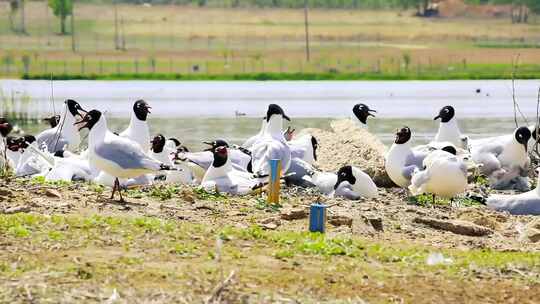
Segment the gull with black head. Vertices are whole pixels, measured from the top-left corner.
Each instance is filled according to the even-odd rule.
[[[138,100],[134,103],[130,121],[129,126],[122,132],[118,135],[121,137],[127,138],[135,142],[140,145],[144,152],[149,151],[150,147],[150,133],[149,128],[147,122],[148,114],[150,114],[150,107],[147,102],[141,99],[142,100]]]
[[[77,149],[81,141],[79,131],[74,126],[75,122],[82,117],[81,113],[87,113],[76,100],[69,99],[64,102],[64,107],[62,113],[61,113],[59,122],[53,127],[42,132],[36,136],[36,139],[39,147],[46,146],[47,152],[54,153],[66,149],[73,150]]]
[[[269,161],[273,159],[277,159],[281,161],[281,166],[282,172],[287,172],[291,161],[291,150],[286,140],[283,135],[283,119],[290,121],[290,119],[279,105],[275,104],[269,104],[266,117],[267,125],[265,134],[252,146],[252,163],[253,172],[261,176],[266,176],[270,174]]]
[[[372,113],[376,113],[377,111],[362,103],[361,103],[354,105],[352,110],[354,115],[356,119],[360,124],[362,126],[367,126],[367,120],[371,115],[371,117],[375,117],[376,116]]]
[[[412,135],[411,130],[406,125],[400,129],[396,131],[395,141],[390,148],[385,157],[385,168],[388,175],[393,182],[402,188],[406,188],[410,185],[413,172],[423,167],[423,161],[427,154],[423,152],[417,151],[411,148],[410,140]]]
[[[461,134],[459,127],[458,122],[455,116],[455,108],[449,105],[441,108],[437,116],[434,117],[434,120],[440,120],[439,127],[434,139],[435,142],[448,142],[459,148],[464,149],[468,149],[467,145],[468,137]]]
[[[88,144],[90,164],[115,178],[111,199],[113,199],[116,191],[120,193],[120,202],[124,202],[121,192],[119,178],[128,179],[165,170],[171,170],[171,167],[164,164],[148,156],[138,144],[126,138],[115,135],[108,131],[106,118],[99,110],[92,110],[85,115],[84,118],[76,125],[80,125],[79,130],[85,128],[89,128]]]
[[[480,166],[480,173],[488,177],[491,187],[498,190],[511,189],[515,189],[523,191],[528,190],[528,168],[530,163],[530,159],[528,153],[528,146],[531,136],[530,128],[524,127],[520,127],[515,130],[512,136],[508,136],[496,137],[486,141],[481,141],[472,145],[472,158],[474,162]]]

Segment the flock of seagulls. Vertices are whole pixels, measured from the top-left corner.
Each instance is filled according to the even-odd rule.
[[[140,99],[134,103],[128,128],[119,133],[110,132],[104,112],[95,109],[86,112],[76,100],[67,99],[61,114],[45,119],[50,127],[34,137],[30,135],[17,138],[8,136],[14,127],[4,118],[0,118],[0,150],[2,167],[11,169],[16,176],[44,176],[46,180],[78,180],[91,181],[112,187],[111,200],[117,193],[123,203],[122,189],[138,185],[150,185],[157,181],[165,183],[200,185],[203,189],[237,195],[245,195],[266,185],[271,174],[270,160],[279,160],[285,185],[317,189],[327,197],[341,197],[353,200],[378,197],[378,189],[370,176],[357,167],[346,164],[336,172],[323,172],[316,167],[319,142],[310,134],[296,137],[290,127],[284,130],[284,120],[291,120],[279,105],[270,103],[262,120],[259,132],[246,140],[242,145],[232,145],[222,139],[205,142],[209,147],[203,151],[191,151],[177,139],[158,134],[151,138],[148,121],[152,109],[146,101]],[[529,190],[528,170],[530,163],[529,153],[537,139],[535,126],[518,127],[512,134],[471,140],[460,131],[455,109],[451,106],[444,106],[433,119],[440,122],[434,139],[425,145],[412,146],[413,132],[407,125],[395,131],[395,139],[385,156],[385,169],[390,179],[399,187],[407,189],[414,195],[426,193],[452,199],[466,192],[470,175],[475,172],[484,175],[493,189],[513,189],[523,192]],[[540,188],[517,195],[491,195],[486,202],[491,208],[516,214],[540,214]],[[375,116],[376,111],[364,104],[356,104],[352,110],[352,118],[361,128],[367,128],[368,118]],[[82,129],[88,129],[88,148],[78,153]]]

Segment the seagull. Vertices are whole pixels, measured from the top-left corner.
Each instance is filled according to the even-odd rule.
[[[67,146],[68,149],[73,150],[77,148],[81,142],[79,132],[74,126],[77,116],[81,117],[80,112],[86,113],[79,104],[79,103],[71,99],[69,99],[64,102],[64,106],[59,123],[55,126],[42,132],[36,136],[37,142],[39,147],[46,146],[47,151],[53,153],[62,150]]]
[[[451,106],[444,106],[439,112],[439,113],[435,118],[434,116],[434,120],[440,119],[439,127],[438,131],[435,136],[434,141],[437,142],[449,142],[459,148],[467,149],[467,145],[468,137],[462,135],[459,128],[457,120],[455,117],[455,109]]]
[[[19,162],[21,154],[20,149],[20,138],[16,138],[11,136],[7,136],[5,139],[6,142],[5,151],[8,163],[10,168],[16,168]]]
[[[337,180],[334,186],[335,193],[334,196],[340,196],[352,200],[356,200],[360,198],[376,198],[378,195],[378,190],[372,179],[365,173],[357,167],[347,165],[340,168],[337,173]]]
[[[472,144],[472,159],[476,164],[481,165],[479,172],[489,178],[491,187],[500,190],[511,188],[516,188],[523,191],[528,190],[528,168],[530,161],[528,153],[528,143],[531,137],[531,131],[526,127],[520,127],[515,130],[512,136],[504,136],[492,138],[491,140],[481,141]]]
[[[362,103],[361,103],[354,105],[352,110],[354,115],[361,126],[367,126],[367,120],[369,116],[375,117],[376,116],[372,113],[375,112],[375,113],[378,111],[369,108],[368,106]]]
[[[392,181],[400,187],[405,188],[409,186],[412,175],[415,170],[423,167],[423,161],[427,154],[423,152],[415,151],[410,147],[411,132],[408,127],[405,126],[396,132],[396,138],[385,157],[385,170]]]
[[[227,142],[221,139],[211,142],[203,142],[211,147],[201,152],[183,152],[177,153],[177,158],[181,160],[187,160],[197,165],[206,170],[210,167],[214,159],[213,155],[212,150],[219,145],[227,146],[228,150],[228,157],[231,161],[234,168],[238,170],[243,171],[250,172],[251,168],[251,164],[252,160],[250,151],[241,147],[230,148]]]
[[[336,173],[319,171],[311,172],[311,178],[305,178],[318,188],[321,193],[329,197],[343,197],[352,200],[357,200],[363,197],[366,198],[374,198],[378,196],[378,191],[376,186],[370,177],[357,167],[347,165],[340,168]]]
[[[291,152],[291,158],[298,158],[312,165],[317,159],[318,140],[312,135],[307,134],[297,139],[292,140],[287,142],[290,148]]]
[[[530,191],[523,193],[515,195],[492,195],[488,197],[486,203],[489,208],[499,211],[506,211],[514,215],[540,215],[540,177],[537,182],[537,187]],[[537,168],[535,173],[540,174],[540,168]]]
[[[151,108],[146,101],[142,100],[137,100],[134,104],[130,122],[128,128],[119,134],[119,136],[129,139],[135,142],[140,145],[145,152],[149,151],[150,147],[150,135],[149,128],[147,122],[147,118]]]
[[[92,172],[88,160],[83,158],[76,154],[73,154],[68,151],[59,151],[53,154],[40,150],[31,145],[29,147],[36,157],[37,158],[42,160],[40,165],[34,166],[40,168],[41,173],[38,175],[44,176],[46,181],[72,181],[77,180],[92,181]]]
[[[242,147],[250,149],[248,148],[250,148],[263,136],[266,130],[267,121],[265,116],[262,120],[260,131],[255,135],[247,139],[242,145]]]
[[[15,170],[16,176],[27,176],[37,174],[40,172],[39,168],[35,166],[33,158],[34,154],[32,150],[38,149],[38,145],[37,140],[34,136],[30,135],[24,135],[19,141],[19,147],[21,154],[19,161]]]
[[[75,125],[80,125],[79,131],[84,128],[89,128],[88,144],[89,146],[89,160],[91,165],[116,178],[115,179],[111,197],[112,200],[117,189],[120,196],[120,202],[124,202],[121,192],[119,178],[127,179],[137,177],[146,174],[154,173],[163,170],[171,170],[170,166],[164,164],[149,157],[138,144],[128,139],[113,134],[108,131],[106,119],[99,110],[92,110],[86,114],[82,120]]]
[[[43,121],[47,122],[50,126],[50,128],[55,128],[58,124],[60,120],[60,115],[54,115],[50,117],[48,117],[43,119]]]
[[[234,169],[231,161],[228,155],[228,145],[223,141],[219,141],[216,146],[212,146],[211,151],[213,155],[213,161],[211,165],[208,169],[202,180],[201,185],[205,190],[215,190],[234,195],[241,195],[246,194],[258,187],[261,183],[256,179],[250,173]]]
[[[7,162],[6,147],[6,139],[13,129],[13,127],[5,118],[1,117],[0,118],[0,168],[3,168],[6,162]]]
[[[172,157],[176,151],[176,146],[172,150],[171,147],[167,147],[167,141],[162,134],[157,134],[153,139],[151,143],[151,149],[150,156],[156,160],[162,163],[175,168],[179,170],[175,171],[167,171],[165,175],[165,183],[170,183],[193,184],[193,175],[188,165],[184,164],[179,164],[177,165],[173,164]]]
[[[300,187],[307,188],[316,187],[316,185],[312,182],[313,176],[317,171],[312,165],[301,159],[297,158],[292,158],[291,163],[288,170],[285,175],[284,179],[287,186],[295,185]]]
[[[173,137],[170,138],[165,141],[165,146],[166,148],[170,153],[175,152],[189,152],[189,149],[185,146],[177,139]]]
[[[287,172],[291,161],[291,151],[283,135],[283,119],[286,119],[290,121],[290,119],[279,105],[273,104],[269,104],[266,117],[267,124],[266,131],[262,137],[254,144],[251,150],[252,152],[252,156],[253,172],[262,176],[270,174],[269,161],[273,159],[277,159],[281,160],[282,172]]]
[[[439,150],[431,152],[423,161],[423,169],[416,168],[413,173],[409,189],[413,195],[417,195],[425,193],[429,193],[447,198],[452,198],[465,191],[468,185],[467,180],[467,165],[456,156],[456,150],[452,145]]]

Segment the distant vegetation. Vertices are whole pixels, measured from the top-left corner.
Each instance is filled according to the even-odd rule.
[[[14,15],[9,14],[12,7],[0,4],[0,77],[54,78],[73,79],[259,79],[390,79],[489,79],[510,77],[512,69],[511,63],[518,57],[519,78],[540,78],[540,56],[538,40],[539,20],[532,14],[527,23],[511,22],[507,15],[503,18],[492,18],[490,14],[478,17],[442,18],[419,18],[417,6],[406,10],[335,9],[313,8],[309,10],[309,36],[311,56],[307,59],[303,10],[294,8],[258,9],[250,4],[300,6],[304,1],[264,1],[238,0],[238,8],[218,8],[217,5],[229,5],[233,2],[208,0],[200,7],[192,1],[182,2],[190,5],[171,5],[111,4],[106,2],[59,0],[21,1]],[[325,6],[370,5],[404,6],[408,3],[401,0],[382,1],[374,0],[349,2],[343,1],[310,2],[310,7]],[[410,1],[408,5],[416,6],[417,2]]]

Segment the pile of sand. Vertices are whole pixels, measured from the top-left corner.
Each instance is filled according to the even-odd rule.
[[[341,167],[345,165],[353,165],[361,169],[369,175],[379,187],[390,187],[394,185],[386,173],[384,166],[384,156],[387,149],[382,142],[374,135],[367,130],[356,125],[356,123],[349,119],[334,121],[331,124],[331,131],[312,128],[302,130],[299,135],[306,134],[311,134],[316,138],[319,144],[317,167],[325,171],[335,172]]]

